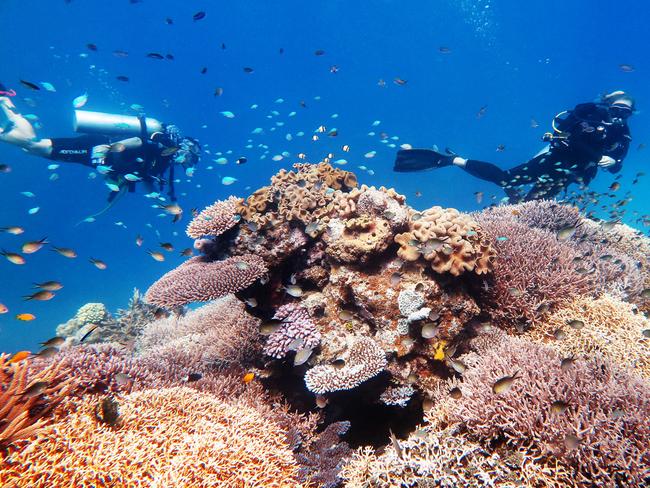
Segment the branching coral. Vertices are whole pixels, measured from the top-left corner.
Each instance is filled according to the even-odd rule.
[[[318,394],[322,394],[335,391],[351,389],[377,375],[383,371],[387,363],[384,351],[371,339],[367,337],[361,337],[356,340],[350,348],[348,357],[345,362],[345,367],[337,368],[331,365],[318,365],[308,371],[305,376],[305,382],[309,390]]]
[[[552,314],[536,328],[530,331],[532,340],[543,341],[567,357],[571,355],[578,357],[592,357],[599,352],[613,362],[633,368],[650,379],[650,339],[643,335],[643,330],[650,330],[650,321],[641,314],[635,312],[635,306],[608,295],[595,299],[588,297],[578,297]],[[558,329],[562,331],[561,335],[557,334]]]
[[[476,439],[485,444],[504,440],[509,445],[520,449],[526,461],[549,467],[557,460],[569,474],[565,481],[567,486],[642,486],[650,473],[650,453],[647,448],[650,438],[650,425],[647,421],[650,411],[650,388],[648,383],[600,358],[561,366],[561,356],[550,348],[521,339],[503,335],[500,340],[460,358],[467,366],[460,388],[463,396],[450,403],[450,420],[459,423]],[[510,389],[496,393],[492,390],[499,379],[516,374]]]
[[[74,317],[65,323],[58,326],[56,330],[57,336],[71,338],[87,332],[88,326],[95,325],[99,325],[102,327],[115,327],[115,320],[103,303],[87,303],[78,309]],[[99,332],[93,332],[85,341],[89,343],[101,341]]]
[[[173,361],[193,372],[204,372],[208,367],[217,368],[233,364],[249,364],[259,355],[260,349],[259,320],[246,313],[244,304],[230,295],[180,316],[171,316],[148,324],[136,344],[136,348],[141,356],[162,361]]]
[[[330,424],[307,446],[303,446],[295,455],[296,459],[300,465],[299,478],[302,482],[313,484],[321,488],[335,488],[339,486],[341,481],[339,474],[345,460],[350,455],[351,450],[346,442],[341,442],[340,437],[346,434],[350,426],[350,422],[343,421]]]
[[[10,456],[0,474],[0,485],[40,487],[63,486],[125,486],[210,487],[214,486],[235,487],[300,487],[297,465],[286,443],[285,431],[272,421],[246,405],[225,403],[211,395],[184,388],[138,391],[119,398],[120,427],[110,427],[96,420],[94,412],[100,397],[90,395],[80,401],[76,412],[69,412],[31,441],[31,446]]]
[[[582,225],[583,218],[578,208],[572,205],[563,204],[553,200],[536,200],[512,205],[504,205],[485,209],[482,214],[490,217],[511,219],[529,226],[554,232],[558,232],[562,229],[571,228],[576,228]],[[581,235],[583,234],[578,230]]]
[[[10,356],[6,354],[0,354],[0,451],[17,441],[31,436],[39,431],[47,422],[44,417],[63,401],[66,397],[76,386],[78,380],[70,372],[67,368],[59,363],[51,364],[35,373],[30,367],[30,360],[26,359],[19,362],[11,362]]]
[[[408,261],[416,261],[421,256],[431,263],[432,269],[438,273],[449,273],[454,276],[458,276],[467,270],[480,275],[490,272],[491,262],[495,254],[489,241],[485,239],[482,230],[472,218],[459,212],[455,209],[444,209],[440,207],[433,207],[421,213],[412,213],[409,225],[409,231],[395,236],[395,242],[401,245],[397,255]]]
[[[232,228],[239,222],[240,217],[237,213],[237,209],[243,200],[237,197],[232,196],[227,199],[222,201],[217,201],[200,212],[187,226],[186,233],[190,238],[198,239],[204,236],[210,236],[215,237],[220,235]]]
[[[269,336],[264,347],[264,353],[278,359],[285,357],[294,343],[299,342],[293,349],[314,349],[319,345],[321,338],[319,331],[311,318],[308,310],[295,303],[291,303],[281,306],[272,319],[282,321],[282,325]]]
[[[148,302],[164,308],[173,308],[195,302],[206,302],[239,291],[249,286],[266,273],[267,269],[262,259],[258,256],[248,254],[241,256],[231,257],[221,261],[206,262],[200,257],[192,258],[177,268],[167,273],[151,286],[147,292],[145,297]]]
[[[482,293],[485,307],[500,325],[508,328],[521,323],[533,325],[549,310],[569,301],[574,297],[592,292],[593,288],[587,275],[576,271],[575,260],[581,258],[578,252],[568,243],[558,241],[557,237],[548,231],[529,227],[510,218],[495,218],[487,213],[476,216],[483,230],[495,246],[498,256],[494,263],[492,276],[485,284]]]

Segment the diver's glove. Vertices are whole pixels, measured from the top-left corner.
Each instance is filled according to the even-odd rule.
[[[609,156],[604,155],[600,160],[597,165],[602,168],[608,168],[616,164],[616,160],[613,158]]]
[[[102,144],[93,147],[91,154],[91,163],[95,166],[100,165],[104,165],[106,160],[107,155],[110,150],[110,145],[106,144]]]

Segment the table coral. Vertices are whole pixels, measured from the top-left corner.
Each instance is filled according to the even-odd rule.
[[[205,261],[199,257],[192,258],[173,270],[167,273],[150,287],[145,296],[147,301],[158,306],[169,309],[195,302],[206,302],[242,290],[250,285],[267,272],[266,266],[260,256],[250,255],[231,257],[221,261]]]
[[[66,486],[122,486],[213,487],[299,487],[298,466],[286,442],[285,431],[272,421],[251,408],[241,404],[226,403],[209,394],[181,387],[159,390],[146,390],[118,397],[120,423],[118,427],[110,427],[96,420],[94,412],[100,396],[89,396],[79,401],[76,410],[61,416],[56,422],[31,440],[29,448],[13,453],[0,471],[0,484],[39,487]]]
[[[220,200],[202,210],[187,226],[186,233],[190,238],[198,239],[204,236],[210,236],[215,237],[224,233],[233,227],[239,222],[241,218],[237,213],[237,209],[243,199],[232,196],[225,200]]]

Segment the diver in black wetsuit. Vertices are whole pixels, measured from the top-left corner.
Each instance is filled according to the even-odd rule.
[[[134,191],[136,182],[142,182],[151,192],[155,183],[162,193],[165,184],[169,185],[168,194],[172,201],[176,200],[174,189],[174,167],[180,165],[184,168],[186,175],[191,176],[200,157],[200,146],[197,140],[189,137],[183,137],[176,126],[161,124],[154,120],[143,117],[138,118],[135,132],[138,136],[121,139],[101,134],[101,123],[114,132],[121,127],[111,127],[102,117],[110,121],[112,117],[121,120],[120,116],[90,112],[83,112],[89,117],[100,118],[89,122],[100,127],[99,132],[71,138],[42,139],[37,137],[31,123],[18,112],[10,97],[15,96],[15,92],[7,89],[0,83],[0,115],[3,119],[0,125],[0,141],[18,146],[31,154],[60,162],[80,164],[94,169],[104,176],[107,183],[113,190],[109,196],[109,202],[113,201],[118,194],[123,194],[122,190]],[[156,123],[155,131],[149,127],[152,121]],[[123,122],[116,122],[113,126],[128,125]]]
[[[455,165],[478,178],[495,183],[504,189],[511,203],[554,197],[573,183],[588,185],[596,175],[598,168],[604,168],[613,173],[620,171],[631,140],[627,119],[633,114],[635,108],[633,99],[621,90],[603,96],[600,103],[585,103],[577,105],[574,109],[560,113],[553,119],[553,133],[544,134],[544,139],[550,146],[527,162],[505,171],[491,163],[462,158],[448,150],[448,154],[442,154],[436,151],[424,149],[399,150],[393,171],[409,172]],[[532,184],[530,191],[523,196],[517,188]]]

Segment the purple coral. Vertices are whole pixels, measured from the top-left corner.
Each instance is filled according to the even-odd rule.
[[[297,340],[302,340],[301,348],[314,349],[320,344],[321,336],[314,322],[312,321],[308,310],[295,303],[291,303],[280,306],[272,319],[282,321],[281,327],[270,335],[264,348],[264,353],[278,359],[285,357],[289,351],[292,344]]]
[[[206,262],[200,257],[192,258],[173,270],[164,275],[150,287],[146,294],[146,301],[157,306],[169,309],[195,302],[206,302],[239,291],[249,286],[268,271],[262,258],[250,254],[228,258],[222,261]]]
[[[350,348],[349,356],[344,367],[339,369],[331,365],[317,365],[305,374],[305,382],[308,389],[317,394],[323,394],[335,391],[352,389],[382,372],[387,364],[385,353],[374,340],[367,337],[360,337]]]
[[[232,196],[223,201],[217,201],[200,212],[189,224],[186,230],[186,234],[192,238],[197,239],[203,236],[219,236],[233,227],[238,223],[241,217],[237,214],[237,206],[241,203],[242,199]]]

